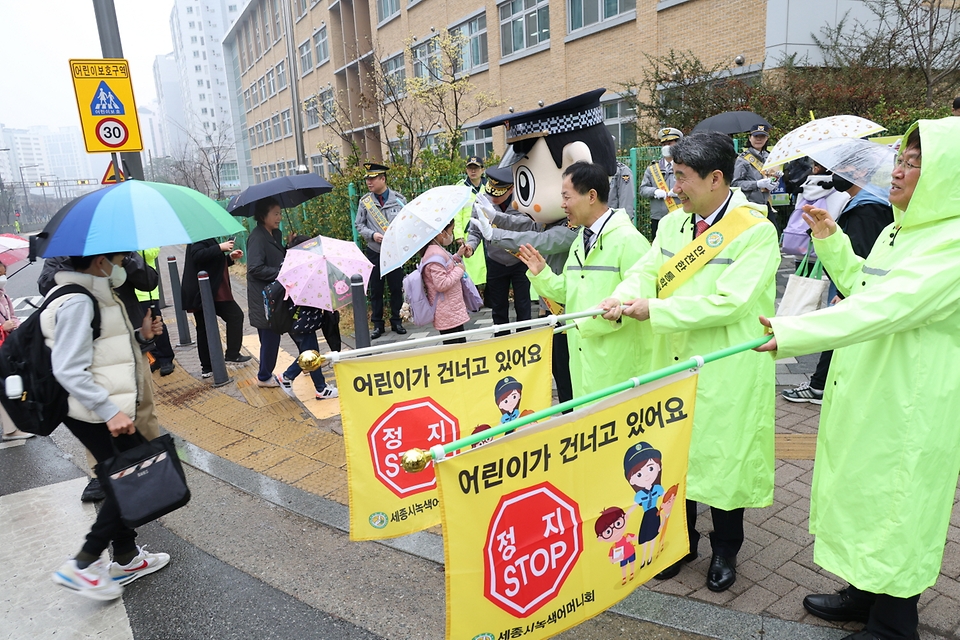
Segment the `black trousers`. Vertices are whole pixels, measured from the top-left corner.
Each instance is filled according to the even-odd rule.
[[[226,348],[224,352],[225,358],[235,358],[240,355],[240,350],[242,346],[242,338],[244,315],[242,310],[234,300],[214,302],[215,314],[226,323]],[[203,371],[211,371],[212,367],[209,346],[207,339],[205,323],[202,310],[193,311],[196,323],[197,335],[197,344],[199,357]]]
[[[163,333],[154,337],[154,348],[150,351],[159,364],[168,364],[173,362],[175,355],[170,340],[165,323]],[[144,315],[155,303],[155,301],[141,301],[140,305]],[[154,309],[154,315],[162,318],[162,315],[158,309]],[[135,327],[138,326],[135,319],[131,319],[134,323]]]
[[[493,323],[496,325],[509,323],[509,298],[510,288],[513,287],[514,307],[517,321],[531,320],[530,280],[526,277],[527,266],[521,262],[511,266],[506,266],[488,258],[486,262],[487,270],[486,282],[484,294],[486,305],[491,308]],[[496,332],[494,336],[508,335],[509,331]]]
[[[384,328],[383,312],[384,308],[384,280],[389,285],[390,293],[390,322],[392,326],[401,324],[400,312],[403,302],[403,292],[402,285],[404,274],[402,268],[395,269],[384,276],[381,275],[380,266],[380,253],[366,247],[365,252],[366,257],[373,263],[374,267],[369,280],[369,292],[371,307],[371,321],[374,327]]]
[[[569,365],[569,351],[567,337],[565,332],[553,335],[553,350],[552,371],[557,390],[558,400],[561,404],[573,398],[573,393]]]
[[[883,594],[877,594],[875,602],[870,612],[869,619],[865,629],[883,640],[914,640],[918,629],[918,602],[920,594],[907,598],[899,598]]]
[[[130,553],[136,553],[136,531],[124,525],[120,518],[120,511],[117,503],[108,493],[100,508],[96,519],[86,537],[86,541],[82,548],[83,552],[99,557],[112,541],[115,556]],[[89,423],[67,417],[63,423],[86,448],[99,463],[115,455],[111,440],[122,451],[137,445],[140,441],[133,436],[123,435],[113,438],[105,423]]]
[[[443,343],[445,345],[458,344],[464,344],[468,341],[465,336],[461,336],[461,337],[444,340]],[[459,325],[459,326],[438,331],[442,335],[462,332],[466,325]]]
[[[822,352],[816,369],[810,380],[810,386],[815,389],[822,391],[825,389],[826,381],[833,352],[832,350]]]
[[[714,530],[710,535],[710,541],[713,554],[728,557],[737,556],[744,540],[743,523],[744,509],[740,508],[728,511],[711,507],[711,512]],[[686,500],[687,525],[691,551],[697,550],[700,536],[696,529],[697,503],[691,500]]]

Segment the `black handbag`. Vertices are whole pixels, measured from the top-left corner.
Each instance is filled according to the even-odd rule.
[[[128,527],[135,528],[152,521],[187,504],[191,496],[172,436],[166,433],[148,442],[138,431],[134,437],[140,440],[140,444],[120,452],[112,441],[115,456],[96,465],[95,471],[106,493],[118,502],[122,522]]]

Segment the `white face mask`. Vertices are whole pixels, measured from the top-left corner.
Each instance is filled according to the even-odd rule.
[[[670,160],[672,157],[672,145],[665,145],[661,147],[661,152],[664,159]]]
[[[122,267],[111,262],[108,262],[111,266],[111,272],[106,277],[108,278],[111,288],[117,289],[126,282],[127,274],[126,270]]]
[[[0,275],[0,290],[4,289],[7,282],[7,276],[5,275]]]

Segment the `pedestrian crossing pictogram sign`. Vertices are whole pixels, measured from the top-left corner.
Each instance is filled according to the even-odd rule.
[[[76,99],[87,152],[103,152],[139,151],[143,148],[128,61],[124,59],[93,59],[89,60],[71,59],[70,63]]]
[[[127,179],[127,176],[121,171],[118,177],[115,165],[113,161],[111,161],[108,166],[101,180],[101,184],[114,184]]]

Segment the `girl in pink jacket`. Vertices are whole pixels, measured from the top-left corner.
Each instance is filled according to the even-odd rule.
[[[438,256],[443,258],[443,262],[435,262],[425,265],[422,270],[422,277],[429,301],[436,304],[433,325],[442,334],[454,333],[462,331],[465,323],[470,319],[463,296],[461,283],[464,273],[461,259],[466,246],[462,246],[456,254],[451,254],[444,248],[453,243],[453,220],[422,251],[422,260]],[[466,343],[466,337],[461,337],[444,341],[444,344]]]

